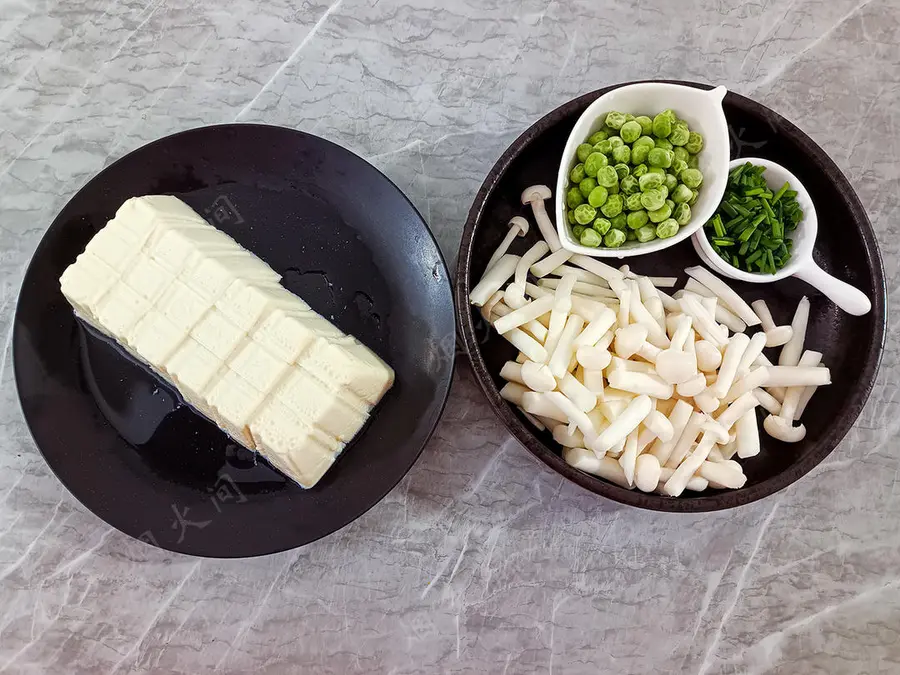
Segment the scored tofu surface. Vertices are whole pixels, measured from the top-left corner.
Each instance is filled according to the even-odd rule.
[[[332,465],[346,444],[360,431],[373,408],[393,384],[394,372],[376,354],[351,336],[346,335],[279,284],[280,275],[229,236],[213,227],[179,199],[162,194],[128,199],[60,277],[61,290],[77,313],[99,330],[110,336],[177,388],[185,400],[241,444],[264,455],[277,468],[304,487],[312,487]]]

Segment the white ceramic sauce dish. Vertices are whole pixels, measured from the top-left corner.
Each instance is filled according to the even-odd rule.
[[[740,270],[725,261],[715,253],[704,231],[697,231],[692,238],[692,244],[704,263],[723,276],[752,283],[769,283],[793,276],[805,281],[828,297],[843,310],[852,315],[863,315],[870,311],[871,303],[868,297],[858,289],[828,274],[815,263],[812,256],[818,229],[817,213],[809,193],[795,175],[777,163],[761,158],[740,158],[730,162],[728,171],[746,163],[766,167],[763,175],[770,190],[777,191],[787,181],[797,193],[797,201],[804,214],[796,229],[790,236],[793,241],[792,255],[786,266],[773,274],[751,273]]]
[[[722,86],[707,90],[681,85],[658,82],[643,82],[617,88],[603,95],[591,104],[579,118],[568,138],[559,168],[555,196],[555,222],[562,247],[570,251],[593,257],[607,257],[622,258],[658,251],[675,245],[691,236],[713,215],[724,193],[727,179],[729,154],[729,135],[722,102],[727,90]],[[653,116],[670,107],[679,117],[687,122],[691,130],[700,133],[704,139],[704,147],[698,156],[699,168],[704,176],[697,201],[691,208],[693,214],[688,224],[681,227],[675,236],[643,243],[635,241],[627,242],[618,248],[586,247],[576,241],[567,222],[565,196],[570,184],[569,176],[571,168],[577,163],[576,148],[602,126],[606,116],[610,111]]]

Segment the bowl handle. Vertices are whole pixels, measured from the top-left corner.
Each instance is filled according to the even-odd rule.
[[[860,316],[868,313],[871,308],[871,302],[865,294],[856,288],[828,274],[811,260],[807,264],[803,265],[794,275],[819,290],[843,310],[851,315]]]

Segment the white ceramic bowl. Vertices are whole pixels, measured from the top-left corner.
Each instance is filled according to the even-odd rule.
[[[814,261],[812,256],[818,229],[817,213],[809,193],[796,176],[777,163],[761,158],[740,158],[730,162],[728,171],[748,162],[766,169],[763,175],[770,190],[777,191],[786,181],[797,194],[797,201],[804,215],[794,232],[790,234],[793,244],[790,262],[774,274],[750,273],[736,268],[719,257],[712,248],[705,231],[697,231],[692,238],[692,244],[704,263],[723,276],[751,283],[769,283],[793,276],[800,278],[819,290],[845,311],[854,315],[865,315],[871,308],[871,303],[867,296],[857,289],[823,271]]]
[[[729,134],[721,102],[728,90],[721,86],[711,90],[660,82],[643,82],[617,88],[600,97],[589,106],[577,121],[567,141],[558,173],[555,198],[555,222],[562,246],[567,250],[595,257],[610,257],[623,258],[662,250],[685,240],[700,228],[714,213],[724,193],[727,178],[729,153]],[[570,183],[569,174],[576,161],[576,147],[602,126],[607,113],[614,110],[635,115],[654,115],[668,108],[673,109],[679,117],[687,122],[690,128],[704,136],[704,147],[699,156],[699,168],[704,177],[697,202],[692,207],[692,218],[674,237],[643,243],[632,241],[614,249],[585,247],[573,238],[566,216],[565,195]]]

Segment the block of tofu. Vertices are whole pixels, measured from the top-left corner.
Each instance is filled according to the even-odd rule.
[[[280,285],[280,275],[226,234],[216,230],[180,200],[163,194],[128,199],[108,224],[98,232],[60,278],[61,291],[80,316],[176,387],[185,401],[239,443],[262,454],[277,469],[304,487],[314,486],[363,427],[373,409],[393,384],[394,372],[366,346],[341,331]]]

